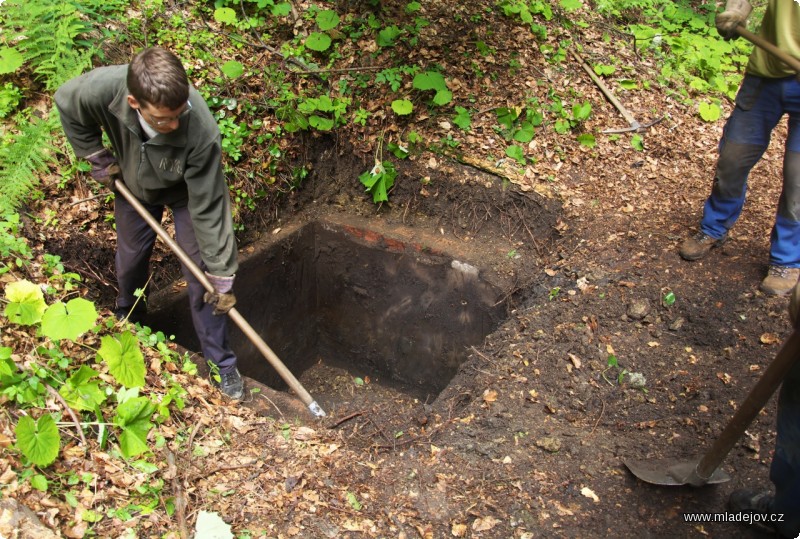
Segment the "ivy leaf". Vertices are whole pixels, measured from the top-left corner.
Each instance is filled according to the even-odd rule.
[[[214,19],[218,22],[226,24],[235,24],[237,20],[236,13],[232,8],[223,7],[215,9],[214,14]]]
[[[106,400],[105,393],[100,389],[98,381],[91,382],[91,379],[98,376],[99,372],[83,364],[78,371],[69,378],[59,390],[59,392],[71,408],[78,410],[85,410],[90,411],[94,410],[96,406],[101,404]]]
[[[66,339],[74,341],[79,336],[94,327],[98,314],[93,303],[82,298],[74,298],[65,304],[59,301],[47,308],[42,317],[41,329],[42,334],[54,340]]]
[[[129,330],[120,334],[102,337],[98,356],[108,364],[109,371],[119,383],[127,388],[143,387],[145,380],[145,368],[144,359],[136,338]]]
[[[237,61],[231,60],[221,65],[221,70],[226,77],[233,79],[240,77],[244,71],[244,65]]]
[[[334,28],[339,24],[340,20],[339,16],[335,11],[331,10],[323,10],[318,13],[316,18],[316,22],[320,29],[324,31],[330,30]]]
[[[52,463],[58,455],[61,439],[55,422],[51,414],[45,414],[36,421],[29,416],[21,417],[15,429],[17,440],[17,447],[34,465],[45,467]]]
[[[391,107],[394,112],[399,115],[406,115],[410,114],[413,110],[413,105],[411,101],[406,99],[398,99],[391,102]]]
[[[5,288],[5,295],[8,302],[4,311],[5,316],[7,316],[11,322],[21,325],[32,325],[37,323],[42,319],[42,315],[45,311],[47,306],[43,298],[42,290],[36,285],[26,280],[20,280],[8,284]]]
[[[114,423],[123,430],[119,440],[121,450],[126,459],[148,451],[147,436],[153,425],[149,420],[157,407],[146,397],[137,397],[126,401],[118,406]]]

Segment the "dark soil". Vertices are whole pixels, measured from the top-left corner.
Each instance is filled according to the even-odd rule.
[[[436,239],[443,252],[468,256],[502,291],[497,297],[507,305],[507,317],[482,345],[471,348],[454,378],[435,399],[421,400],[389,384],[353,382],[356,374],[320,361],[300,379],[326,406],[329,416],[315,421],[293,399],[265,388],[242,408],[211,397],[196,441],[240,416],[252,427],[234,428],[212,458],[185,450],[180,479],[190,494],[191,522],[199,509],[218,512],[237,530],[270,537],[759,537],[759,533],[736,523],[687,524],[682,515],[688,512],[723,512],[729,492],[741,486],[769,488],[768,473],[774,442],[774,398],[724,461],[731,482],[705,487],[658,487],[638,481],[623,465],[624,459],[697,458],[715,439],[788,334],[787,299],[764,296],[757,288],[767,269],[768,239],[780,187],[783,126],[753,175],[748,204],[728,243],[698,263],[680,260],[676,247],[696,228],[710,184],[722,122],[703,124],[688,105],[655,88],[625,95],[626,106],[640,114],[654,110],[667,119],[645,131],[645,151],[634,151],[626,139],[603,138],[593,150],[544,138],[538,142],[542,157],[524,173],[492,174],[437,153],[422,153],[398,164],[401,173],[388,203],[377,208],[363,191],[356,177],[372,166],[372,147],[354,134],[351,140],[307,139],[303,151],[313,173],[301,187],[248,215],[250,227],[241,244],[244,259],[279,229],[330,216],[371,227],[392,237]],[[30,223],[31,236],[88,279],[91,298],[108,307],[114,303],[113,234],[101,220],[110,207],[97,198],[63,213],[57,230]],[[585,129],[593,131],[624,123],[575,63],[556,73],[528,50],[518,54],[540,81],[573,86],[591,99],[596,112]],[[491,128],[476,126],[459,150],[485,164],[497,151]],[[529,75],[524,73],[496,83],[475,108],[516,101]],[[177,273],[177,264],[162,248],[154,261],[155,289],[164,288]],[[457,29],[441,21],[435,44],[461,41]],[[644,79],[654,68],[632,56],[627,59]],[[433,139],[446,133],[429,121],[423,125]],[[631,372],[645,376],[643,387],[632,387]],[[151,524],[154,535],[170,528],[162,521]]]

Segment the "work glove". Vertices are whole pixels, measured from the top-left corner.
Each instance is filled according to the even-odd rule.
[[[119,178],[121,172],[116,158],[109,150],[105,148],[85,157],[91,163],[92,167],[90,174],[95,181],[113,190],[115,180]]]
[[[791,322],[793,327],[797,328],[800,321],[800,283],[798,283],[792,291],[789,304],[789,314]]]
[[[725,10],[717,15],[715,21],[716,27],[720,35],[727,40],[738,37],[738,33],[736,29],[740,24],[744,25],[753,8],[748,0],[728,0],[726,4]]]
[[[236,299],[232,291],[233,284],[235,276],[216,276],[205,272],[206,276],[214,288],[214,292],[205,292],[204,297],[204,301],[214,307],[213,315],[221,315],[227,313],[236,303]]]

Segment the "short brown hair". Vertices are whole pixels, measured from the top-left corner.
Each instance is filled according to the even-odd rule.
[[[138,101],[155,106],[177,109],[187,102],[189,94],[189,84],[185,69],[179,59],[171,52],[163,48],[151,47],[140,51],[130,62],[127,74],[127,85],[129,93]]]

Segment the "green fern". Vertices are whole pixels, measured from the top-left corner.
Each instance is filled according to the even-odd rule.
[[[2,25],[11,30],[9,39],[22,54],[26,62],[48,90],[53,90],[65,81],[90,67],[93,48],[77,41],[79,37],[90,33],[93,29],[91,22],[81,19],[81,12],[75,5],[58,0],[6,0],[2,6]]]
[[[22,124],[19,133],[5,137],[0,148],[0,214],[7,212],[15,211],[20,204],[28,195],[33,188],[38,185],[38,175],[47,169],[49,164],[53,159],[53,134],[58,128],[57,114],[50,114],[48,118],[42,120],[34,117],[28,122]]]

